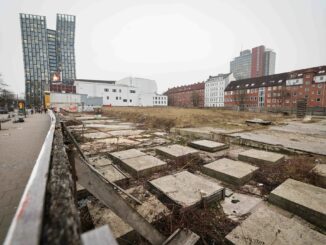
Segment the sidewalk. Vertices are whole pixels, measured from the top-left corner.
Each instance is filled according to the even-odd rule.
[[[2,124],[2,130],[0,130],[0,178],[1,182],[0,187],[0,244],[2,244],[12,219],[14,215],[20,199],[42,146],[50,125],[50,117],[46,114],[33,114],[26,118],[24,123],[17,123],[7,122]]]

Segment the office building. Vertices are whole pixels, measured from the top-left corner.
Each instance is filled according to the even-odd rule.
[[[57,26],[56,30],[47,29],[46,18],[45,16],[41,16],[21,13],[20,18],[24,63],[25,79],[25,97],[27,107],[38,107],[43,105],[43,92],[49,90],[52,81],[60,81],[65,84],[71,84],[75,79],[76,74],[75,69],[75,55],[74,51],[75,25],[75,16],[57,14]]]
[[[252,50],[245,50],[240,52],[240,56],[234,58],[230,63],[230,71],[234,76],[236,80],[238,80],[255,77],[270,75],[274,74],[275,72],[276,53],[270,49],[266,49],[264,45],[252,48]]]
[[[240,52],[240,56],[234,58],[234,60],[230,62],[230,71],[233,75],[236,80],[248,78],[251,76],[251,62],[252,58],[251,51],[249,50],[245,50]]]

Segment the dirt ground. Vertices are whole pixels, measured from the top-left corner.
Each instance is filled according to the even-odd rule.
[[[191,127],[202,126],[221,127],[230,129],[246,127],[245,121],[248,119],[258,118],[275,122],[280,122],[284,120],[284,116],[280,114],[273,114],[235,111],[218,109],[202,109],[188,108],[166,107],[149,108],[133,107],[112,107],[110,108],[103,108],[103,115],[112,116],[137,123],[141,123],[148,127],[152,128],[169,129],[173,127]]]

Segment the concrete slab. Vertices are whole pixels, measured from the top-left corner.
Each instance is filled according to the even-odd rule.
[[[223,158],[208,164],[204,165],[202,169],[202,172],[210,176],[225,182],[236,185],[242,185],[249,181],[252,177],[253,173],[259,168],[240,161],[235,161],[227,158]]]
[[[94,132],[90,133],[85,133],[82,135],[86,138],[93,139],[101,139],[110,137],[112,136],[108,133],[102,132]]]
[[[145,131],[143,130],[115,130],[117,131],[112,131],[109,133],[113,136],[130,136],[139,135],[143,133]]]
[[[249,162],[257,165],[270,164],[274,164],[282,162],[284,160],[285,156],[281,154],[265,151],[264,151],[252,149],[239,153],[238,158],[239,160]]]
[[[117,238],[125,238],[132,242],[132,238],[130,238],[133,228],[128,225],[121,219],[112,211],[106,207],[96,200],[96,201],[87,202],[88,209],[92,219],[96,228],[108,223],[116,239]],[[141,201],[142,201],[142,205],[135,205],[132,203],[129,204],[134,207],[138,212],[142,216],[150,223],[157,221],[161,217],[170,213],[170,212],[154,195],[147,191],[141,186],[140,186],[125,190],[130,194],[131,194]],[[129,201],[124,194],[122,197]],[[129,234],[129,239],[127,238]]]
[[[124,185],[128,182],[129,178],[129,177],[120,170],[119,170],[111,164],[100,168],[101,169],[97,169],[106,179],[119,185]]]
[[[96,168],[100,168],[104,166],[110,165],[112,164],[112,160],[104,157],[93,157],[88,159],[91,165],[95,167]]]
[[[317,180],[319,185],[325,188],[326,188],[326,164],[319,164],[315,167],[314,167],[312,171],[316,174]]]
[[[88,128],[101,128],[105,129],[109,131],[118,130],[126,130],[132,129],[135,127],[133,126],[128,124],[126,125],[122,125],[116,124],[112,125],[100,124],[86,124],[85,127]]]
[[[230,243],[238,245],[256,244],[273,245],[271,244],[283,245],[294,244],[299,245],[314,244],[319,245],[326,244],[326,236],[312,229],[308,226],[302,224],[290,215],[285,215],[281,213],[276,209],[267,205],[262,205],[252,214],[231,232],[225,237]]]
[[[157,172],[166,168],[167,164],[167,163],[155,157],[147,155],[143,156],[141,156],[130,158],[124,159],[119,161],[120,165],[128,172],[135,177],[139,177],[148,176],[155,172]]]
[[[176,133],[180,135],[194,138],[205,139],[211,140],[215,138],[215,135],[220,134],[227,134],[241,131],[241,129],[226,129],[222,128],[206,127],[200,127],[196,128],[172,128],[171,131],[172,133]]]
[[[124,160],[129,158],[133,158],[141,156],[145,156],[146,154],[136,149],[131,149],[127,150],[121,151],[110,153],[109,155],[118,160]]]
[[[265,149],[268,147],[276,149],[285,150],[293,150],[324,155],[326,155],[326,137],[319,137],[302,134],[286,132],[282,132],[277,130],[257,130],[257,131],[238,133],[231,134],[232,140],[240,144]]]
[[[160,146],[156,148],[156,152],[159,154],[166,156],[172,159],[179,159],[195,155],[199,153],[198,151],[194,149],[189,147],[176,144],[172,145],[166,146]]]
[[[325,229],[326,227],[326,189],[307,184],[302,182],[291,179],[288,179],[271,192],[269,196],[269,201],[274,204],[294,213],[312,223]]]
[[[149,182],[150,184],[158,194],[162,194],[166,197],[171,201],[175,203],[182,208],[189,208],[194,207],[200,205],[202,201],[207,202],[223,200],[224,196],[224,188],[216,183],[203,177],[204,176],[195,175],[187,171],[183,171],[172,175],[169,175],[155,179]]]
[[[96,140],[96,142],[100,143],[111,144],[119,144],[130,145],[134,145],[139,144],[139,142],[125,138],[121,137],[117,137],[115,138],[108,138]]]
[[[259,204],[263,202],[264,201],[260,198],[259,198],[252,196],[239,193],[233,192],[232,196],[227,197],[220,203],[222,207],[224,212],[228,217],[229,218],[233,220],[238,221],[242,219],[242,217],[248,214],[254,210]]]
[[[313,123],[291,122],[290,122],[286,125],[280,126],[276,126],[270,128],[273,130],[294,133],[299,134],[312,135],[312,136],[325,138],[326,136],[326,120],[324,120],[319,122]]]
[[[115,123],[119,123],[119,121],[115,120],[110,119],[112,120],[107,119],[105,120],[100,119],[96,119],[94,120],[83,120],[82,123],[85,124],[108,124]]]
[[[193,141],[189,143],[189,146],[202,150],[210,152],[214,152],[222,150],[228,148],[229,146],[225,144],[214,141],[206,140],[196,140],[198,141]]]

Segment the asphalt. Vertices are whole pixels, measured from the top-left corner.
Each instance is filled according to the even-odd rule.
[[[50,126],[50,117],[46,114],[35,114],[27,117],[24,123],[17,123],[7,122],[2,124],[2,130],[0,130],[0,201],[0,244],[2,244],[18,205],[21,197],[44,141]]]

